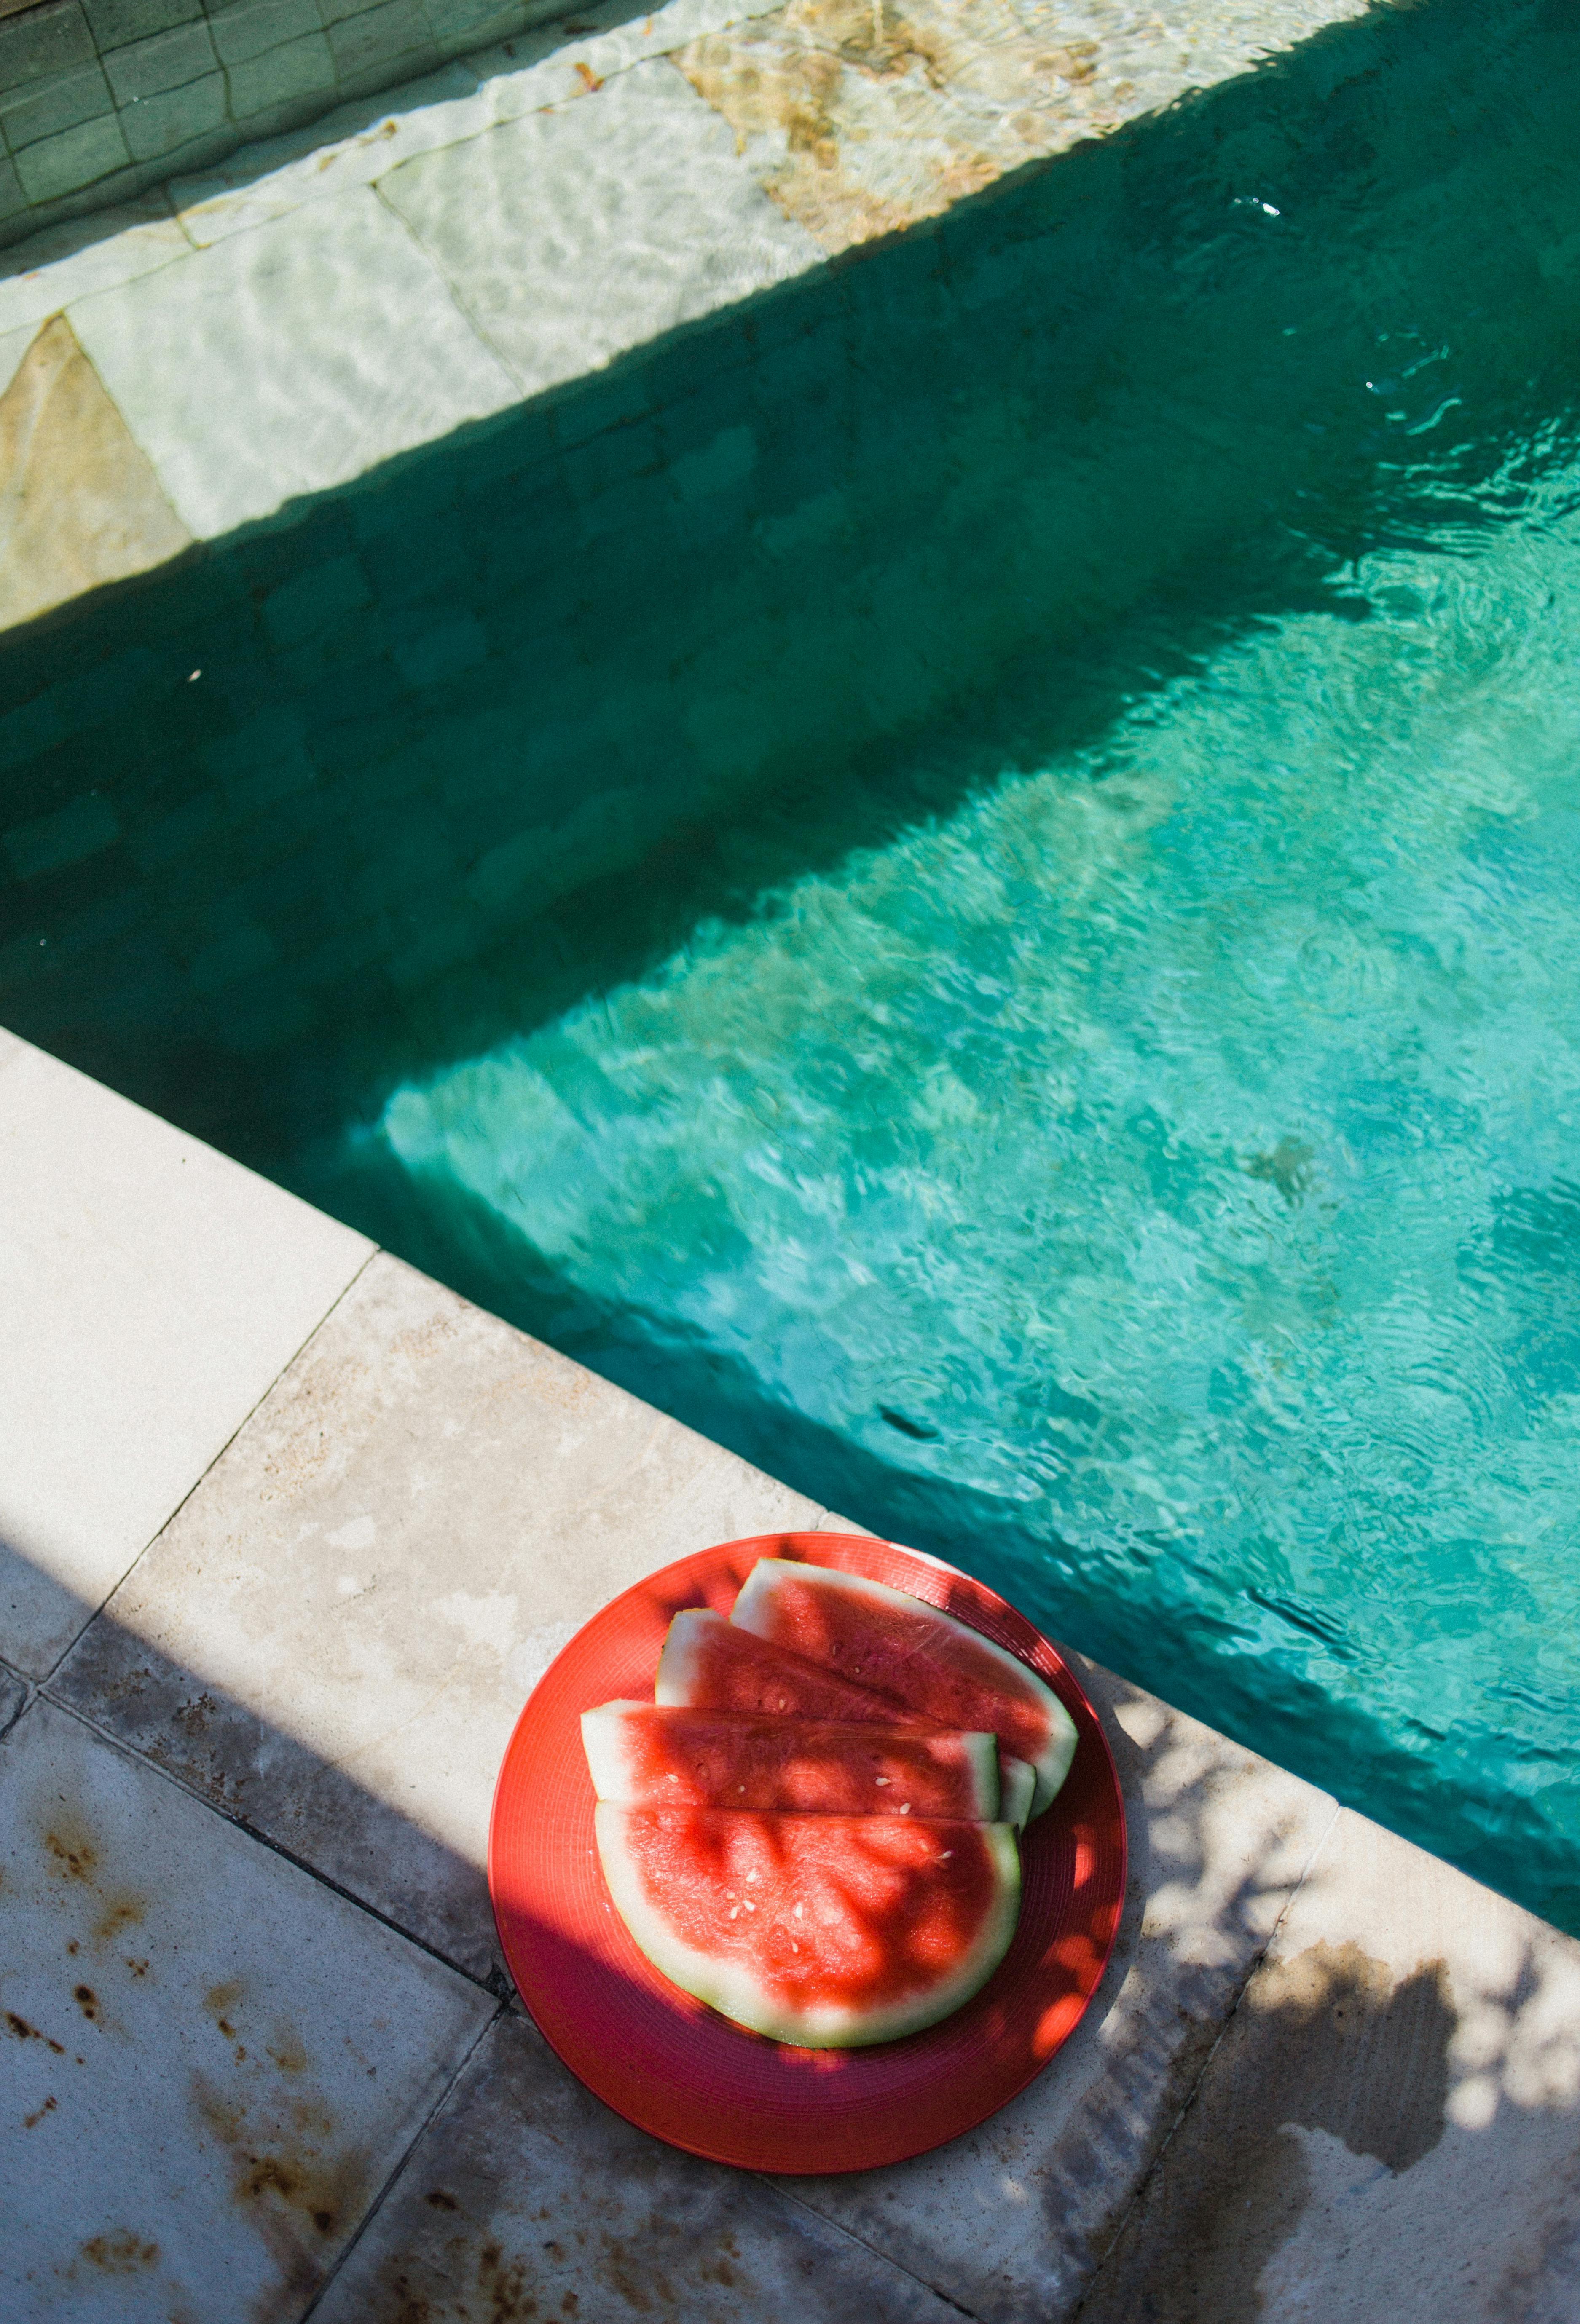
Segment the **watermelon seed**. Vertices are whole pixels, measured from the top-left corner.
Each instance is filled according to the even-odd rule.
[[[939,1861],[947,1861],[952,1858],[953,1850],[941,1851]]]
[[[911,1803],[901,1803],[899,1808],[899,1812],[903,1815],[911,1812]]]
[[[744,1899],[744,1903],[745,1910],[749,1913],[754,1913],[757,1908],[755,1904],[752,1900]]]
[[[794,1916],[799,1919],[804,1917],[804,1903],[798,1902],[794,1908]]]
[[[740,1908],[737,1904],[732,1907],[728,1916],[732,1921],[738,1917]]]
[[[892,1779],[882,1775],[878,1775],[874,1779],[876,1784],[880,1786],[887,1786]]]

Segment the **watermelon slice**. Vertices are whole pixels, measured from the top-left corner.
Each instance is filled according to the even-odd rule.
[[[825,1720],[804,1720],[614,1702],[586,1712],[580,1723],[596,1797],[625,1805],[732,1809],[780,1812],[908,1815],[992,1821],[1000,1819],[1000,1782],[996,1746],[992,1734],[936,1734]]]
[[[1023,1832],[1032,1812],[1036,1786],[1036,1771],[1024,1761],[1001,1752],[999,1757],[1001,1785],[1000,1819],[1009,1823],[1017,1833]]]
[[[666,1978],[735,2022],[781,2042],[808,2047],[850,2047],[893,2040],[936,2024],[976,1994],[1009,1949],[1019,1913],[1020,1868],[1015,1840],[1007,1825],[900,1817],[776,1814],[627,1806],[604,1802],[595,1810],[596,1842],[612,1899],[640,1950]]]
[[[909,1720],[893,1702],[805,1656],[769,1645],[708,1609],[688,1609],[675,1616],[665,1640],[655,1678],[655,1700],[659,1704],[779,1715],[925,1728],[932,1722]]]
[[[770,1644],[708,1609],[686,1609],[673,1618],[658,1666],[654,1697],[660,1705],[835,1720],[938,1732],[938,1722],[910,1717],[899,1702],[800,1655]],[[1001,1818],[1022,1831],[1031,1809],[1035,1772],[1001,1751]]]
[[[1030,1765],[1037,1777],[1032,1815],[1046,1809],[1067,1775],[1076,1739],[1075,1725],[1051,1689],[1025,1665],[964,1623],[906,1593],[846,1572],[781,1560],[760,1559],[736,1599],[731,1626],[822,1665],[843,1681],[865,1686],[946,1729],[993,1730],[1003,1750]]]

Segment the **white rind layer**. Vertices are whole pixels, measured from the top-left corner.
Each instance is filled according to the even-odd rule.
[[[846,2049],[900,2039],[942,2021],[975,1996],[999,1965],[1012,1942],[1018,1922],[1021,1893],[1020,1856],[1013,1831],[1005,1823],[975,1826],[989,1847],[998,1876],[997,1893],[975,1941],[952,1974],[929,1993],[865,2014],[837,2004],[796,2009],[766,1992],[743,1963],[706,1955],[682,1941],[649,1900],[624,1839],[624,1820],[642,1811],[601,1802],[595,1810],[595,1832],[602,1867],[614,1904],[641,1952],[672,1983],[736,2024],[790,2046]]]
[[[999,1761],[1002,1786],[999,1814],[1017,1833],[1023,1832],[1032,1812],[1037,1784],[1036,1771],[1026,1762],[1004,1753]]]
[[[706,1609],[685,1609],[674,1617],[665,1638],[655,1676],[654,1701],[661,1705],[683,1707],[691,1705],[697,1680],[698,1657],[706,1638],[707,1626],[723,1624],[724,1618]]]
[[[1076,1748],[1076,1731],[1069,1714],[1043,1680],[1016,1656],[965,1623],[915,1597],[867,1578],[836,1569],[774,1559],[760,1559],[740,1591],[731,1617],[732,1622],[772,1644],[784,1644],[774,1637],[771,1610],[778,1589],[791,1584],[824,1589],[858,1600],[875,1600],[909,1616],[923,1613],[947,1632],[961,1634],[1000,1665],[1022,1691],[1030,1693],[1048,1720],[1048,1739],[1030,1759],[1038,1781],[1031,1815],[1041,1814],[1066,1780]]]
[[[584,1748],[596,1800],[627,1801],[630,1789],[627,1757],[619,1713],[649,1707],[631,1700],[616,1700],[582,1713],[581,1723]]]
[[[985,1731],[887,1729],[874,1723],[772,1719],[770,1714],[696,1711],[698,1720],[748,1728],[810,1726],[824,1733],[846,1731],[853,1745],[872,1748],[888,1738],[906,1745],[938,1739],[958,1743],[972,1783],[970,1803],[951,1813],[951,1820],[1011,1822],[1017,1831],[1023,1829],[1025,1818],[1019,1784],[1012,1794],[1013,1807],[1006,1806],[1001,1795],[1001,1764],[994,1736]],[[644,1794],[627,1743],[626,1720],[633,1713],[640,1723],[656,1711],[673,1711],[683,1720],[691,1706],[651,1704],[627,1699],[614,1701],[584,1712],[581,1719],[584,1748],[596,1799],[626,1805],[674,1804]],[[1023,1774],[1028,1799],[1032,1772],[1021,1762],[1009,1759],[1004,1765]],[[871,1812],[901,1812],[875,1803]],[[793,1803],[782,1812],[802,1812]]]

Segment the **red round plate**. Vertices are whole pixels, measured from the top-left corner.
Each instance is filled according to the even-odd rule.
[[[584,2083],[626,2120],[679,2147],[713,2160],[762,2172],[819,2174],[875,2167],[924,2152],[975,2126],[1030,2082],[1074,2030],[1099,1982],[1118,1927],[1125,1884],[1125,1819],[1114,1766],[1094,1709],[1054,1648],[998,1595],[940,1561],[871,1538],[819,1533],[772,1535],[712,1547],[664,1568],[608,1604],[559,1655],[527,1702],[504,1758],[494,1805],[489,1848],[489,1884],[503,1950],[522,1997],[546,2039]],[[593,1840],[594,1796],[578,1729],[581,1711],[612,1698],[651,1699],[660,1647],[671,1618],[684,1608],[709,1606],[726,1615],[753,1564],[762,1556],[788,1557],[865,1574],[945,1609],[1024,1659],[1050,1683],[1076,1722],[1080,1743],[1064,1790],[1024,1837],[1022,1914],[1010,1952],[979,1996],[939,2025],[898,2042],[850,2051],[810,2051],[776,2043],[737,2027],[673,1987],[641,1954],[610,1904]]]

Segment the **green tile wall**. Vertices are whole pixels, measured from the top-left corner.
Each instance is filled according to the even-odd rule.
[[[15,240],[60,217],[122,200],[166,177],[214,163],[243,144],[311,122],[347,99],[366,97],[430,71],[448,60],[565,12],[560,0],[47,0],[0,19],[0,243]]]

